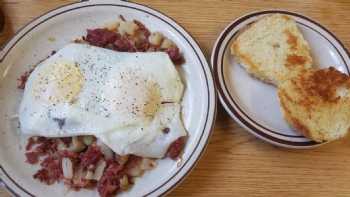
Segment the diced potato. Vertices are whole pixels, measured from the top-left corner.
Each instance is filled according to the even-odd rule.
[[[72,143],[70,147],[69,148],[70,151],[79,152],[80,152],[85,149],[86,146],[85,145],[80,137],[76,136],[75,136],[73,137],[72,138]]]
[[[127,171],[128,175],[129,175],[133,177],[138,177],[142,175],[144,171],[141,167],[140,165],[137,165],[133,167],[127,170],[129,171]]]
[[[84,144],[88,146],[92,144],[94,140],[94,137],[90,135],[86,135],[88,136],[83,136],[83,140]]]
[[[118,28],[120,23],[114,22],[112,23],[108,23],[106,26],[108,30],[112,31],[116,31]]]
[[[137,24],[132,21],[121,21],[119,26],[118,30],[121,35],[127,34],[130,35],[134,35],[136,31],[139,27]]]
[[[155,32],[151,34],[148,39],[149,39],[150,44],[158,46],[161,44],[164,38],[162,34],[158,32]]]
[[[164,39],[160,47],[162,49],[167,49],[175,45],[170,39]]]
[[[140,166],[142,170],[149,170],[154,168],[157,164],[155,160],[146,158],[143,158],[141,162],[141,165]]]
[[[129,183],[127,175],[124,175],[120,180],[120,188],[123,190],[127,190],[129,185]]]
[[[121,165],[123,165],[128,161],[129,155],[125,155],[121,156],[120,155],[116,155],[116,161]]]
[[[121,19],[120,15],[117,19],[117,20],[114,21],[106,24],[107,29],[113,31],[117,31],[120,25],[121,21],[123,21],[123,19]]]

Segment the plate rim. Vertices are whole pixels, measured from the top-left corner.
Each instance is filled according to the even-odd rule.
[[[159,186],[143,196],[162,196],[170,192],[184,180],[194,168],[201,158],[207,147],[211,136],[212,136],[216,119],[217,111],[217,93],[213,77],[213,72],[205,56],[203,51],[198,43],[190,33],[184,27],[171,17],[156,9],[143,4],[133,2],[129,2],[121,0],[114,1],[110,0],[99,1],[93,0],[84,0],[86,1],[75,2],[59,6],[46,12],[31,20],[16,31],[13,36],[10,37],[0,49],[0,63],[4,61],[7,55],[11,50],[27,33],[31,32],[34,28],[47,20],[53,18],[59,14],[48,17],[53,12],[60,10],[60,15],[73,9],[78,9],[93,6],[108,6],[125,7],[138,10],[158,18],[170,26],[182,36],[191,47],[196,55],[196,59],[200,62],[207,86],[207,94],[208,98],[207,102],[207,116],[202,130],[198,142],[193,149],[188,158],[184,163],[181,168],[177,169],[170,177],[170,178],[162,182]],[[13,186],[12,187],[0,177],[0,184],[14,196],[21,196],[15,191],[18,190],[25,193],[30,196],[34,196],[23,187],[16,182],[6,171],[0,163],[0,169]],[[37,22],[40,22],[32,28],[26,31],[26,28]]]
[[[211,64],[217,89],[220,102],[223,106],[226,112],[241,126],[250,133],[262,140],[271,144],[286,148],[299,149],[307,149],[317,147],[326,143],[327,142],[321,143],[315,142],[311,140],[310,141],[302,142],[290,141],[286,139],[283,139],[270,135],[259,128],[260,124],[258,123],[251,123],[244,119],[246,118],[250,120],[257,120],[246,114],[241,110],[243,115],[234,108],[240,108],[238,103],[237,105],[234,98],[231,99],[226,96],[223,89],[224,78],[221,81],[220,78],[221,74],[217,71],[219,66],[222,72],[223,63],[217,61],[224,58],[225,45],[224,47],[223,44],[228,44],[230,41],[239,30],[232,30],[237,26],[243,22],[253,17],[257,17],[263,15],[277,13],[285,14],[290,16],[297,17],[310,23],[316,26],[325,32],[329,36],[334,39],[335,43],[328,40],[331,44],[339,44],[338,48],[334,46],[337,51],[339,47],[344,51],[347,59],[350,59],[350,53],[342,42],[329,30],[318,22],[314,20],[309,17],[299,13],[281,9],[267,9],[247,13],[235,19],[227,25],[219,35],[215,42],[211,55]],[[347,71],[349,71],[349,65],[344,61]],[[236,106],[237,107],[231,106],[231,100]],[[231,37],[228,35],[234,33]],[[320,34],[324,37],[325,37],[325,34]],[[223,41],[227,39],[227,43]],[[221,50],[224,50],[221,55]],[[343,58],[340,52],[339,55]],[[226,93],[230,96],[232,94]]]

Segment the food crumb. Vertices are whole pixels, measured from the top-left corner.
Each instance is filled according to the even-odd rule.
[[[181,166],[183,162],[183,161],[182,157],[179,157],[177,163],[176,164],[178,168],[181,167]]]
[[[54,37],[50,37],[49,36],[48,41],[53,42],[57,41],[56,40]]]

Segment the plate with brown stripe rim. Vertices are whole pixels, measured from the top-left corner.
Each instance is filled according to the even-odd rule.
[[[230,46],[238,32],[261,17],[270,14],[279,13],[287,15],[293,18],[297,23],[297,25],[306,40],[310,44],[312,58],[316,67],[323,68],[333,66],[340,71],[349,75],[350,59],[348,51],[336,36],[329,30],[317,22],[303,15],[297,13],[281,10],[266,10],[247,14],[231,22],[221,33],[215,43],[212,53],[211,62],[220,100],[225,109],[232,118],[248,131],[257,137],[274,145],[290,148],[302,149],[315,147],[324,143],[318,143],[302,136],[299,132],[289,126],[284,119],[281,111],[279,105],[276,88],[252,77],[244,70],[230,53]]]
[[[19,103],[24,92],[17,89],[17,78],[31,67],[47,57],[54,50],[60,49],[71,41],[84,35],[87,29],[101,27],[115,21],[121,15],[127,20],[138,20],[146,26],[152,32],[158,31],[172,40],[178,46],[184,57],[185,62],[177,68],[185,86],[185,90],[182,101],[182,117],[185,127],[188,132],[188,138],[180,159],[175,161],[167,158],[157,160],[157,166],[136,179],[135,184],[126,191],[119,193],[120,196],[160,196],[166,194],[188,175],[198,161],[206,146],[215,120],[216,110],[216,92],[210,67],[207,62],[205,57],[195,40],[178,24],[172,19],[156,10],[140,4],[113,0],[90,0],[74,3],[57,8],[33,20],[16,33],[0,52],[0,139],[0,177],[6,188],[15,196],[98,196],[97,189],[91,190],[81,189],[80,191],[68,190],[62,182],[51,185],[45,185],[36,180],[32,176],[37,171],[39,166],[33,166],[25,163],[25,150],[26,138],[20,135],[17,120],[12,118],[17,112]]]

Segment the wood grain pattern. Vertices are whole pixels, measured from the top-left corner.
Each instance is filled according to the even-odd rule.
[[[194,170],[169,196],[315,196],[350,196],[350,143],[349,138],[328,144],[312,150],[289,150],[272,146],[257,139],[248,133],[234,122],[219,105],[218,115],[214,132],[206,152]],[[308,16],[318,21],[336,34],[346,47],[350,49],[350,1],[309,0],[301,1],[294,0],[282,1],[239,0],[232,1],[226,0],[200,0],[174,1],[152,0],[137,0],[136,2],[146,4],[170,16],[187,29],[199,43],[209,61],[212,47],[218,35],[226,25],[234,19],[248,12],[257,10],[279,8],[298,12]],[[8,38],[23,25],[35,17],[51,9],[73,1],[67,0],[52,0],[48,1],[40,0],[4,0],[1,5],[6,17],[6,31],[0,35],[0,43]],[[0,196],[9,196],[6,191],[0,189]]]

